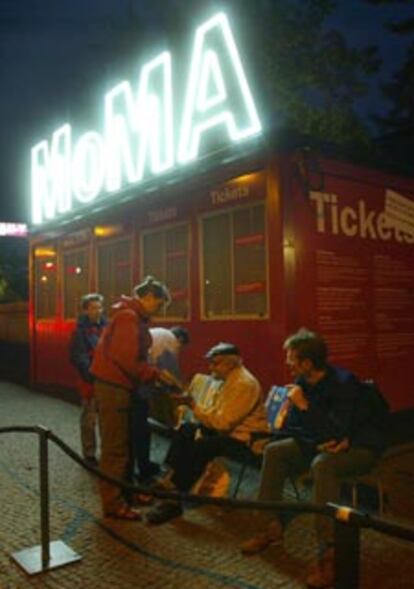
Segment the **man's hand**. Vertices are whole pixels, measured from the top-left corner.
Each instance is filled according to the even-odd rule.
[[[194,408],[196,404],[194,399],[191,395],[183,394],[171,394],[170,396],[173,400],[177,402],[178,405],[185,405],[191,408],[192,409]]]
[[[334,439],[326,442],[322,443],[317,446],[317,450],[320,452],[328,452],[338,444],[338,441]]]
[[[160,381],[168,385],[173,386],[180,390],[182,389],[182,384],[178,380],[172,373],[165,369],[164,369],[160,371],[159,377],[158,377]]]
[[[298,409],[304,411],[308,410],[309,404],[308,400],[307,400],[301,387],[297,385],[286,385],[288,389],[288,393],[287,397]]]
[[[343,452],[348,450],[350,446],[349,440],[348,438],[344,438],[334,446],[327,451],[334,454],[338,453]]]
[[[346,451],[350,448],[349,438],[343,438],[341,441],[333,440],[328,441],[322,444],[318,445],[317,449],[321,452],[325,452],[334,454]]]

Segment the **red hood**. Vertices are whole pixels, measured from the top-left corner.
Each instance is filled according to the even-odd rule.
[[[142,317],[148,320],[148,316],[143,309],[141,304],[138,299],[125,295],[121,295],[121,298],[117,302],[112,305],[112,307],[116,312],[120,310],[131,309]]]
[[[149,318],[145,313],[139,300],[133,297],[122,296],[118,302],[112,306],[115,312],[97,345],[91,368],[92,374],[99,380],[122,387],[128,390],[134,390],[141,382],[149,382],[158,378],[159,372],[156,367],[147,363],[148,352],[152,341],[147,324]]]

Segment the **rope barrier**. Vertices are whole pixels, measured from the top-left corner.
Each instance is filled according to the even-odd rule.
[[[270,502],[242,499],[209,497],[160,489],[142,485],[131,484],[111,477],[100,470],[86,463],[79,454],[54,433],[42,425],[35,426],[12,426],[0,428],[0,434],[11,433],[31,433],[39,435],[39,467],[41,527],[41,546],[18,552],[12,556],[27,573],[33,574],[61,566],[82,558],[61,542],[49,542],[49,502],[48,479],[48,441],[50,440],[74,461],[100,479],[110,483],[128,492],[145,494],[161,499],[179,500],[196,505],[213,505],[226,508],[297,513],[309,513],[327,516],[335,520],[335,544],[337,552],[341,552],[343,558],[338,558],[336,589],[352,586],[357,588],[359,571],[359,528],[371,529],[390,536],[414,542],[414,529],[376,517],[355,509],[334,504],[319,505],[309,502],[274,501]],[[38,562],[34,562],[34,550]],[[353,548],[351,557],[349,546]],[[347,561],[346,567],[342,564]]]
[[[317,514],[340,518],[333,513],[331,504],[321,506],[310,502],[284,501],[275,501],[267,502],[254,500],[210,497],[174,491],[169,491],[137,484],[131,484],[121,480],[110,477],[98,469],[86,463],[81,456],[58,436],[43,426],[15,426],[0,428],[0,433],[46,433],[48,438],[66,454],[81,466],[99,478],[129,492],[145,494],[161,499],[168,499],[177,500],[198,505],[212,505],[237,509],[251,509],[267,511],[286,511],[290,513],[308,513]],[[348,521],[360,527],[372,529],[396,537],[414,542],[414,530],[396,523],[387,521],[377,517],[355,509],[347,508],[349,514]]]

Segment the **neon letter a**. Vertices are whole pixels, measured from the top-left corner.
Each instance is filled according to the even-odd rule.
[[[178,159],[182,164],[197,159],[201,137],[207,130],[220,126],[220,132],[225,129],[229,140],[235,142],[260,132],[261,126],[236,45],[225,13],[219,13],[197,29],[195,39],[186,95],[178,155]]]

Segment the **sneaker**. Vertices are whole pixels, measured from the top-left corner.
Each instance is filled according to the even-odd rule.
[[[155,525],[162,524],[178,516],[182,515],[183,511],[182,507],[180,503],[176,501],[165,501],[160,503],[146,514],[146,518],[149,523]]]
[[[269,525],[266,530],[260,532],[240,545],[241,552],[245,555],[254,555],[266,549],[271,545],[281,543],[283,539],[283,528],[279,520],[275,518]]]
[[[328,548],[319,559],[310,565],[308,571],[306,581],[308,587],[315,589],[323,589],[334,586],[335,580],[335,556],[333,548]]]
[[[123,520],[128,521],[137,521],[142,520],[142,515],[140,511],[132,508],[126,503],[121,503],[112,510],[104,513],[105,517]]]
[[[155,498],[151,495],[142,493],[133,493],[128,502],[131,507],[149,506],[153,503],[154,499]]]

